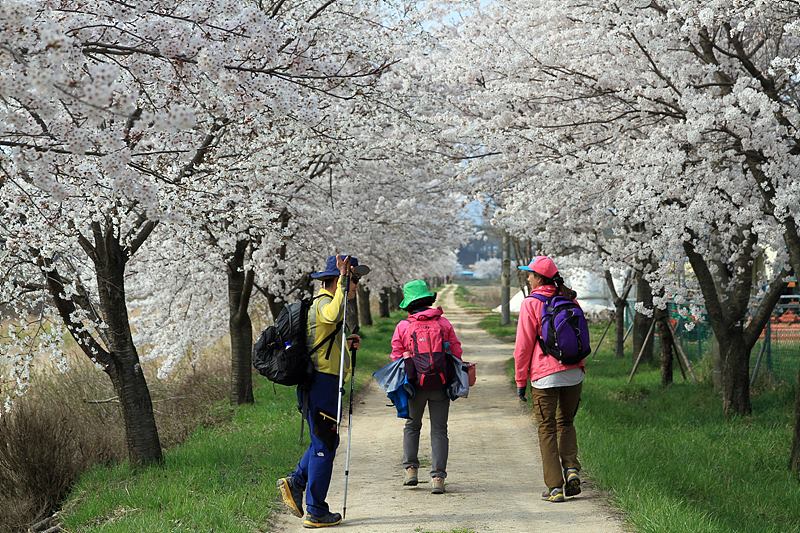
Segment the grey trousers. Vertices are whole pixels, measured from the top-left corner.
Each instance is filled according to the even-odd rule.
[[[426,405],[428,406],[431,429],[431,444],[432,448],[431,471],[431,476],[445,478],[449,446],[447,425],[450,401],[444,389],[428,391],[418,390],[414,398],[409,401],[409,414],[411,418],[407,420],[404,428],[403,449],[403,462],[404,468],[412,467],[419,468],[418,450],[423,417]]]

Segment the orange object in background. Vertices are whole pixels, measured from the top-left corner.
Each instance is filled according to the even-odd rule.
[[[786,311],[778,318],[778,322],[783,323],[793,323],[800,322],[800,317],[791,309]]]

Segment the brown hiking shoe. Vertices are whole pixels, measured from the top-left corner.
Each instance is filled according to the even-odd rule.
[[[294,516],[303,517],[303,507],[302,503],[304,490],[298,486],[293,477],[287,476],[289,477],[277,479],[277,487],[281,495],[282,500],[286,507]]]
[[[432,483],[431,494],[443,494],[445,491],[445,487],[444,478],[440,477],[432,477]]]
[[[578,470],[575,468],[569,468],[565,470],[565,477],[566,481],[564,490],[565,496],[570,497],[575,496],[581,493],[581,481],[578,474]]]
[[[418,468],[414,467],[407,467],[404,472],[404,477],[403,486],[416,486],[418,483]]]

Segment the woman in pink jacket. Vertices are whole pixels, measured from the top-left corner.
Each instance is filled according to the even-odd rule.
[[[391,359],[405,358],[405,367],[409,382],[415,387],[415,396],[409,400],[409,417],[404,428],[403,446],[404,486],[417,486],[419,462],[418,456],[419,442],[424,412],[427,404],[430,419],[432,456],[431,463],[431,494],[441,494],[445,492],[444,481],[447,475],[446,471],[449,448],[449,442],[447,425],[450,401],[446,389],[452,376],[452,368],[448,354],[461,358],[462,348],[451,323],[445,318],[441,307],[431,308],[437,295],[429,290],[424,280],[411,280],[403,286],[404,298],[399,307],[408,312],[408,317],[397,324],[391,343],[392,348]]]
[[[528,296],[522,303],[518,322],[514,354],[515,362],[515,377],[519,399],[526,402],[525,393],[529,380],[532,386],[533,412],[538,424],[538,435],[546,489],[541,496],[544,500],[552,502],[564,502],[566,496],[574,496],[581,492],[580,483],[577,438],[573,422],[579,405],[584,374],[584,361],[571,365],[564,365],[554,357],[544,353],[540,342],[542,318],[544,303],[533,296]],[[527,278],[531,293],[550,298],[558,294],[575,300],[576,293],[565,286],[554,262],[546,256],[537,256],[529,265],[517,267],[528,272]]]

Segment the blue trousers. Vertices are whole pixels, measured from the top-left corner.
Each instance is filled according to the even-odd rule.
[[[320,411],[335,420],[338,407],[338,376],[324,373],[317,373],[309,392],[307,422],[310,430],[311,442],[292,475],[301,487],[305,487],[305,500],[308,513],[315,516],[322,516],[330,512],[326,499],[332,474],[335,455],[339,442],[338,434],[332,436],[328,424],[318,424]],[[334,422],[323,417],[323,421]]]

